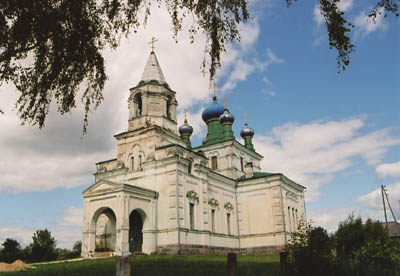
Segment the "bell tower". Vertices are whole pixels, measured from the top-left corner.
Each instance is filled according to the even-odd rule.
[[[154,50],[154,42],[156,41],[153,37],[152,44],[152,50],[149,57],[140,81],[136,86],[130,89],[130,95],[128,100],[129,108],[129,121],[128,131],[130,131],[155,125],[171,131],[177,135],[177,125],[176,110],[178,104],[175,97],[176,92],[171,89],[165,79]]]

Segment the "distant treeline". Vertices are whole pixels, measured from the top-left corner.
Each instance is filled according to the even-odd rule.
[[[14,261],[19,259],[24,261],[28,263],[50,261],[78,258],[81,252],[81,241],[77,241],[74,245],[72,250],[66,249],[56,248],[56,240],[52,237],[51,232],[46,229],[43,230],[38,230],[34,233],[32,237],[32,241],[29,245],[24,248],[22,248],[19,242],[14,239],[8,238],[4,241],[0,250],[0,262],[12,263]]]

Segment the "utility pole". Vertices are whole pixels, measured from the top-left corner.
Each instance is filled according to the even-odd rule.
[[[385,202],[385,198],[384,194],[385,192],[384,188],[385,189],[383,185],[381,185],[381,189],[383,204],[384,210],[385,220],[386,230],[388,235],[389,235],[388,224],[387,220],[386,207]]]
[[[386,191],[385,189],[384,192],[384,193],[386,197],[387,202],[393,218],[396,223],[397,223],[397,221],[394,213],[391,207],[387,192]]]

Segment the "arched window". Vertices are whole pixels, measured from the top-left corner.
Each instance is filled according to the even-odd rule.
[[[244,172],[244,158],[242,157],[240,157],[240,159],[241,171]]]
[[[192,161],[189,160],[188,167],[188,174],[191,174],[192,172]]]
[[[229,213],[227,213],[227,229],[228,235],[231,235],[231,221],[230,217],[231,219],[231,214]]]
[[[130,170],[133,171],[134,171],[134,159],[133,155],[130,159]]]
[[[288,207],[288,216],[289,228],[288,226],[289,232],[292,232],[291,217],[290,207]]]
[[[211,209],[211,231],[214,232],[215,232],[215,209]]]
[[[190,230],[194,230],[194,210],[195,204],[193,203],[189,203],[189,207],[190,223]]]
[[[293,224],[293,232],[296,232],[296,224],[295,217],[294,208],[292,208],[292,212]]]
[[[166,114],[167,118],[172,119],[171,116],[172,118],[171,114],[171,110],[170,106],[171,108],[172,99],[169,95],[167,98],[166,105]]]
[[[136,117],[141,116],[142,114],[142,98],[140,93],[139,93],[134,96],[134,103],[135,109],[134,107],[134,112],[133,116]]]
[[[218,169],[217,158],[217,156],[212,156],[211,159],[211,169],[214,171]]]
[[[139,161],[138,165],[138,169],[141,170],[142,168],[142,155],[139,155],[139,160],[137,161]]]

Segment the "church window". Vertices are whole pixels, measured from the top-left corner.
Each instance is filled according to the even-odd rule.
[[[133,155],[130,159],[130,170],[133,171],[134,171],[134,159]]]
[[[298,228],[298,213],[297,209],[295,209],[295,213],[296,223],[296,228]]]
[[[211,231],[214,232],[215,232],[215,209],[211,209]]]
[[[227,213],[227,229],[228,235],[231,235],[231,223],[230,218],[231,214],[229,213]]]
[[[142,115],[142,98],[140,93],[139,93],[134,96],[134,107],[135,105],[134,113],[134,117],[137,117]]]
[[[242,157],[240,157],[240,161],[241,169],[242,173],[244,170],[244,158]]]
[[[292,231],[291,220],[291,216],[290,207],[288,207],[288,215],[289,229],[288,227],[290,233]]]
[[[190,219],[190,230],[194,230],[194,203],[189,203],[189,207]]]
[[[218,169],[217,160],[217,156],[212,156],[211,159],[211,168],[212,170],[216,170]]]
[[[297,231],[296,230],[296,224],[295,219],[294,208],[292,208],[292,212],[293,224],[293,232]]]
[[[142,160],[142,155],[139,155],[139,158],[138,169],[141,170]]]
[[[192,172],[192,163],[193,162],[189,161],[188,166],[188,174],[191,174]]]

